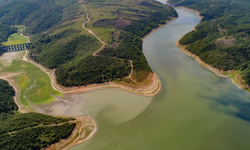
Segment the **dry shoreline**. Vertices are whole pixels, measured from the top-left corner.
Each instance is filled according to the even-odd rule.
[[[76,126],[71,135],[67,139],[63,140],[61,139],[59,142],[55,143],[49,147],[44,149],[48,150],[51,149],[67,149],[77,144],[79,144],[88,140],[92,138],[97,131],[97,126],[96,122],[92,117],[88,116],[83,116],[79,117],[75,117],[76,120],[75,121],[71,121],[72,123],[76,123]],[[16,94],[15,93],[14,100],[18,107],[18,111],[21,113],[26,113],[33,112],[32,108],[22,105],[19,98],[20,96],[20,91],[18,86],[13,77],[20,75],[22,73],[10,73],[6,72],[0,74],[0,79],[6,80],[14,89]]]
[[[232,75],[229,74],[235,72],[234,71],[234,70],[225,71],[217,69],[201,60],[198,56],[192,53],[186,49],[185,48],[186,45],[181,45],[179,42],[182,38],[184,35],[176,42],[176,46],[180,48],[181,52],[182,52],[188,56],[192,58],[199,64],[205,68],[211,71],[217,75],[223,77],[231,79],[234,84],[238,87],[247,91],[250,92],[250,86],[244,83],[244,81],[239,74],[238,72],[235,76],[236,77],[229,77]],[[196,12],[197,16],[201,19],[204,17],[200,16],[200,12],[196,10],[191,9],[181,6],[181,8],[195,12]],[[228,73],[229,75],[229,76],[223,74]],[[194,26],[193,30],[196,30]]]
[[[150,82],[146,85],[140,86],[136,88],[128,85],[116,83],[114,82],[108,82],[101,84],[91,84],[86,86],[68,87],[64,87],[58,84],[56,80],[55,69],[50,69],[46,68],[40,64],[39,64],[28,58],[28,52],[26,49],[26,53],[24,56],[23,60],[27,61],[37,66],[46,73],[48,74],[51,80],[51,84],[53,88],[54,89],[62,93],[81,93],[88,92],[96,90],[111,88],[114,89],[119,89],[136,94],[142,95],[145,96],[152,96],[156,94],[160,91],[161,87],[161,84],[159,79],[157,75],[154,72],[151,76]]]
[[[24,55],[23,60],[32,63],[32,64],[37,66],[46,73],[48,74],[51,80],[51,86],[57,91],[63,93],[81,93],[88,92],[96,90],[111,88],[114,89],[119,89],[136,94],[146,96],[152,96],[156,94],[160,91],[161,87],[161,84],[158,76],[154,73],[148,75],[149,81],[146,85],[144,84],[132,85],[114,82],[108,82],[100,84],[92,84],[84,86],[66,87],[59,85],[56,80],[55,69],[49,69],[40,64],[37,63],[29,58],[27,50],[26,49],[26,54]],[[87,21],[83,23],[82,27],[98,39],[103,45],[97,52],[101,50],[106,44],[97,36],[90,30],[85,27],[85,24],[90,20],[88,16],[88,14],[87,9],[83,4],[81,5],[85,8],[85,12],[87,15],[86,17]],[[93,55],[95,56],[96,51]]]
[[[143,36],[142,40],[145,38],[158,29],[172,21],[178,18],[179,17],[174,17],[172,18],[171,16],[171,19],[166,21],[166,23],[164,24],[159,25],[159,27],[153,29],[148,33],[144,36]]]

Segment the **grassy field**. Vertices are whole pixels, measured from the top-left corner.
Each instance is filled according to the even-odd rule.
[[[23,105],[28,106],[31,104],[37,104],[35,105],[47,103],[53,101],[54,97],[50,95],[54,95],[58,96],[62,95],[62,94],[54,90],[51,86],[51,84],[49,76],[45,73],[38,67],[32,64],[22,60],[21,59],[26,51],[22,51],[20,52],[16,52],[6,53],[0,57],[0,65],[2,72],[18,73],[22,74],[16,77],[15,76],[15,80],[19,86],[21,92],[20,96],[20,100]],[[20,33],[24,30],[21,26],[19,29],[19,33],[17,33],[13,34],[9,37],[7,42],[3,43],[5,45],[9,45],[27,43],[29,39],[30,38],[24,38]]]
[[[27,42],[31,39],[29,38],[25,38],[21,35],[26,28],[27,27],[21,26],[17,26],[18,30],[18,33],[16,33],[9,36],[11,37],[9,37],[7,42],[3,42],[2,44],[6,46],[11,45],[26,43],[29,43]]]
[[[27,106],[31,104],[35,104],[37,105],[47,103],[53,101],[54,97],[51,94],[58,96],[62,95],[62,94],[54,90],[51,86],[51,84],[49,76],[45,73],[38,67],[30,63],[29,63],[19,59],[24,55],[24,51],[22,52],[14,52],[19,54],[10,57],[15,57],[10,59],[14,59],[11,64],[12,65],[7,65],[3,63],[4,59],[0,62],[0,65],[2,69],[2,71],[16,73],[21,72],[22,74],[16,77],[15,76],[15,80],[18,84],[21,92],[20,97],[20,99],[21,103]],[[12,54],[8,53],[0,57],[4,57],[8,58],[10,56],[5,56],[7,55],[11,55]]]
[[[3,42],[2,44],[6,46],[11,45],[20,44],[24,43],[28,43],[29,39],[30,38],[25,38],[20,34],[22,33],[17,33],[13,34],[9,37],[7,42]]]

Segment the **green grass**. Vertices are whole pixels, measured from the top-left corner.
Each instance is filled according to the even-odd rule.
[[[49,94],[52,94],[57,96],[61,96],[63,94],[56,91],[52,88],[49,76],[45,73],[38,67],[32,64],[19,59],[15,59],[10,66],[5,66],[1,64],[1,68],[2,68],[4,72],[22,72],[22,74],[16,77],[15,76],[15,80],[19,86],[21,92],[20,97],[20,101],[23,105],[28,106],[31,104],[35,104],[37,105],[52,102],[54,98],[54,97]]]
[[[23,105],[28,106],[31,104],[37,104],[35,105],[47,103],[53,101],[54,97],[49,94],[52,94],[58,96],[64,95],[63,94],[56,91],[52,88],[49,76],[45,73],[38,67],[30,63],[23,61],[19,59],[15,59],[10,66],[5,66],[2,61],[0,64],[3,72],[22,72],[22,75],[16,76],[15,80],[18,84],[21,92],[20,97],[20,101]],[[25,38],[20,34],[25,30],[25,26],[18,26],[18,33],[13,34],[9,37],[7,42],[1,43],[4,45],[12,45],[17,44],[28,43],[29,38]],[[22,55],[24,54],[23,52]]]
[[[22,33],[17,33],[10,35],[10,37],[9,37],[7,42],[3,42],[2,44],[6,46],[9,45],[13,45],[17,44],[28,43],[28,40],[29,42],[30,38],[25,38],[20,34]]]
[[[235,70],[229,73],[227,72],[226,72],[222,74],[231,78],[233,78],[238,74],[240,74],[240,71],[239,70]]]

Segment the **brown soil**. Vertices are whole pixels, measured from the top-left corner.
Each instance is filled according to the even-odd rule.
[[[218,39],[215,41],[215,45],[218,47],[224,47],[233,46],[234,44],[235,39],[231,37],[226,37],[228,38],[222,38]]]
[[[66,139],[61,139],[58,143],[54,144],[47,148],[45,149],[48,150],[61,150],[61,149],[65,150],[77,144],[79,144],[88,140],[97,132],[97,127],[96,123],[93,118],[84,116],[80,116],[82,117],[76,117],[76,120],[72,121],[68,121],[71,123],[76,123],[76,125],[75,129],[72,133],[70,137]]]
[[[73,146],[73,145],[78,144],[84,142],[88,140],[95,134],[97,130],[97,126],[95,120],[89,116],[80,116],[82,117],[77,117],[76,120],[72,121],[69,121],[69,123],[76,123],[76,126],[69,138],[65,139],[61,139],[58,143],[51,145],[51,147],[45,149],[53,149],[57,150],[62,149],[66,149]],[[32,112],[33,111],[30,107],[22,105],[19,98],[20,96],[20,91],[18,85],[13,78],[21,74],[22,73],[12,73],[2,72],[4,73],[0,73],[0,79],[6,80],[14,89],[16,94],[14,97],[15,103],[17,104],[19,112],[24,113]],[[61,124],[57,124],[53,125],[49,125],[52,126],[54,126],[59,125]]]

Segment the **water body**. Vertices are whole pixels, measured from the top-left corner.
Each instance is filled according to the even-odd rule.
[[[75,106],[66,110],[65,114],[74,116],[83,114],[93,116],[98,125],[98,132],[92,139],[85,143],[72,147],[71,150],[151,150],[155,149],[160,150],[250,150],[250,117],[249,113],[250,105],[250,94],[234,85],[229,79],[218,76],[199,65],[192,59],[180,52],[179,48],[175,46],[175,42],[199,23],[199,19],[195,13],[177,7],[179,18],[157,30],[145,38],[143,44],[143,50],[148,61],[153,70],[159,75],[162,85],[161,91],[156,95],[152,97],[144,97],[121,91],[105,90],[91,92],[79,95],[80,99]]]

